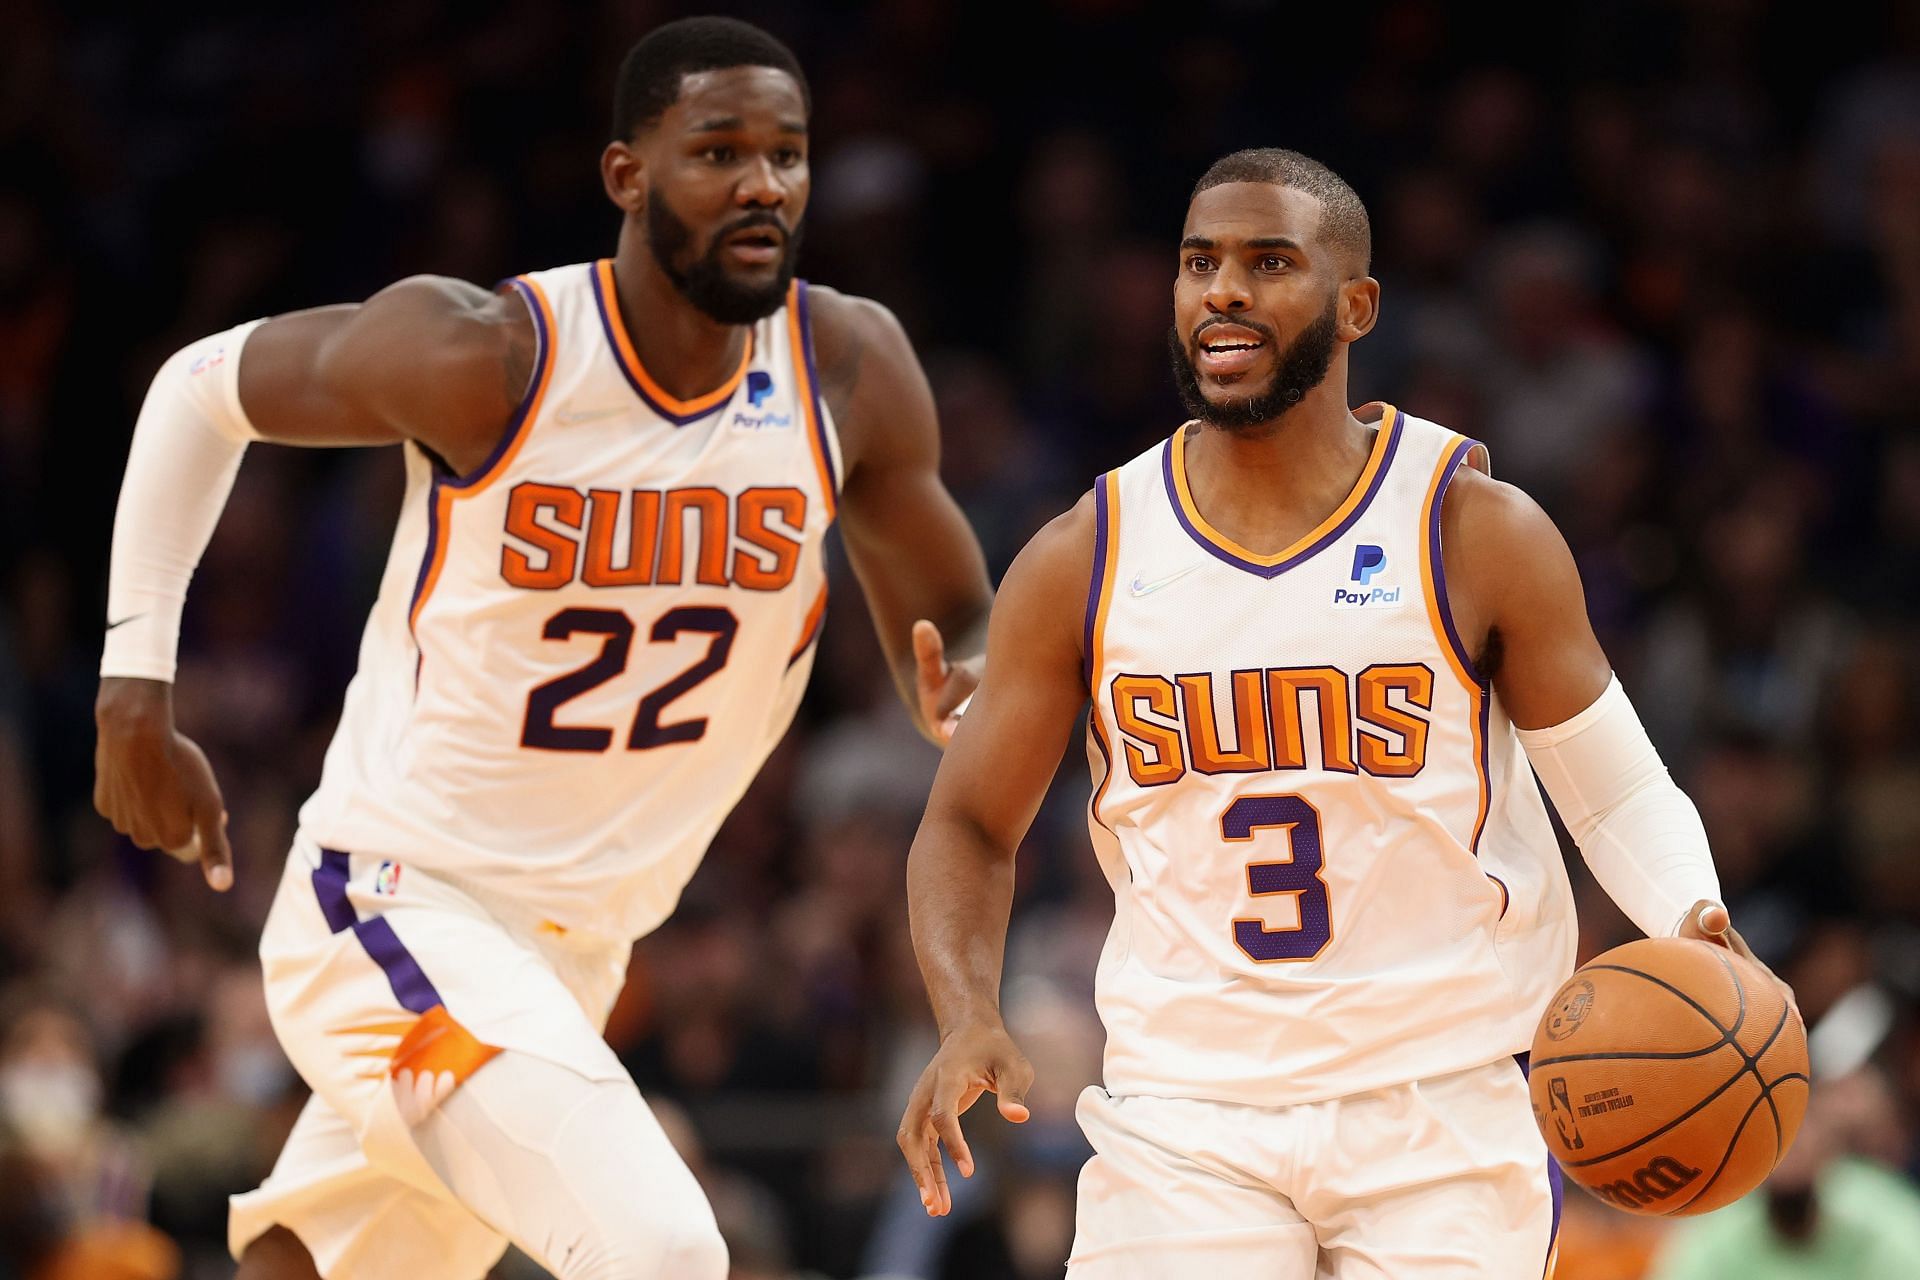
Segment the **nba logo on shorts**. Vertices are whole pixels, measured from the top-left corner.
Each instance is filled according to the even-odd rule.
[[[375,895],[390,896],[396,895],[402,869],[400,864],[390,861],[383,861],[376,875],[374,889]]]

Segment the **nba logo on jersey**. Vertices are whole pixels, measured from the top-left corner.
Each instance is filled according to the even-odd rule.
[[[378,896],[396,896],[402,868],[400,864],[390,861],[383,861],[377,873],[374,884],[374,891]]]
[[[1397,608],[1402,602],[1402,587],[1389,585],[1371,586],[1372,580],[1386,568],[1387,558],[1383,547],[1373,544],[1359,544],[1355,549],[1349,581],[1359,584],[1358,590],[1343,586],[1335,587],[1332,604],[1336,608]]]

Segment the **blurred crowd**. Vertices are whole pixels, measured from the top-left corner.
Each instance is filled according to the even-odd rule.
[[[1920,1276],[1920,749],[1920,401],[1920,6],[1723,0],[1578,0],[1497,18],[1433,0],[1299,7],[1272,0],[1050,0],[1018,11],[939,0],[723,6],[790,41],[812,78],[815,146],[803,274],[892,306],[916,340],[942,409],[946,475],[999,573],[1035,528],[1180,420],[1164,356],[1177,233],[1190,184],[1213,158],[1240,145],[1291,145],[1341,171],[1371,207],[1384,318],[1354,352],[1354,403],[1381,398],[1487,440],[1497,473],[1539,497],[1572,543],[1602,640],[1673,770],[1703,811],[1736,925],[1799,992],[1819,1077],[1805,1137],[1766,1191],[1675,1232],[1569,1196],[1561,1280]],[[633,38],[685,8],[636,0],[405,0],[316,6],[0,0],[0,535],[0,993],[0,1280],[222,1277],[225,1196],[259,1180],[305,1095],[268,1027],[253,950],[299,803],[314,782],[385,553],[402,481],[398,455],[254,449],[191,593],[177,691],[177,719],[213,756],[231,813],[239,884],[216,899],[192,871],[129,848],[90,809],[92,714],[111,514],[134,411],[157,363],[187,340],[255,315],[362,297],[401,275],[436,271],[478,281],[609,253],[617,223],[595,176],[615,65]],[[741,1280],[881,1276],[941,1280],[1059,1276],[1083,1146],[1071,1101],[1100,1068],[1090,981],[1112,902],[1084,839],[1085,767],[1072,752],[1021,856],[1005,998],[1012,1029],[1040,1071],[1027,1126],[969,1115],[981,1166],[948,1221],[927,1222],[890,1140],[901,1102],[934,1040],[905,925],[903,859],[937,761],[898,709],[851,581],[840,582],[803,717],[720,836],[674,919],[640,944],[608,1035],[710,1189]],[[1632,935],[1573,855],[1585,958]]]

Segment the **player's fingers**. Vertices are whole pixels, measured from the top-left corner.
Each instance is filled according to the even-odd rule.
[[[913,648],[916,665],[924,679],[936,684],[945,674],[947,665],[944,656],[944,642],[937,627],[930,620],[922,619],[914,623],[911,634]]]
[[[233,881],[232,852],[227,833],[228,815],[223,809],[209,815],[203,815],[196,825],[194,840],[198,847],[198,857],[206,883],[217,892],[224,892],[231,888]]]
[[[924,1082],[917,1086],[907,1105],[896,1139],[924,1205],[931,1214],[936,1200],[933,1189],[933,1180],[929,1168],[929,1154],[932,1144],[932,1133],[926,1119],[927,1087]]]
[[[1723,905],[1708,901],[1696,904],[1695,916],[1703,932],[1717,938],[1726,934],[1730,927],[1730,919],[1728,911]]]
[[[1031,1115],[1025,1099],[1034,1079],[1033,1067],[1024,1056],[1014,1055],[996,1069],[995,1076],[998,1109],[1003,1117],[1013,1123],[1024,1123]]]
[[[963,1080],[946,1072],[936,1079],[927,1120],[944,1143],[962,1176],[971,1177],[974,1167],[970,1150],[960,1127],[959,1116],[963,1108],[961,1098],[965,1088]]]
[[[951,1192],[940,1151],[938,1137],[929,1132],[925,1139],[929,1173],[930,1195],[922,1199],[930,1216],[943,1216],[951,1212],[952,1206]]]

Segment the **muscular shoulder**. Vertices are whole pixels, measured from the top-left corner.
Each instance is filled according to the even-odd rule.
[[[1524,614],[1578,607],[1585,613],[1577,571],[1568,545],[1547,513],[1525,491],[1463,465],[1448,487],[1442,512],[1442,551],[1454,623],[1477,657],[1498,632],[1511,630]]]
[[[537,345],[533,320],[523,300],[514,293],[494,293],[467,282],[436,276],[415,276],[389,286],[360,306],[348,323],[332,328],[320,342],[316,362],[320,380],[345,402],[359,405],[400,434],[432,449],[457,470],[465,471],[489,456],[533,376]]]
[[[531,374],[536,342],[533,320],[524,302],[513,292],[495,293],[466,281],[440,276],[422,275],[403,279],[370,298],[363,308],[371,337],[387,340],[435,379],[449,378],[463,388],[507,394],[510,404],[519,399]]]
[[[895,315],[884,304],[822,286],[808,287],[809,316],[816,366],[822,393],[834,415],[852,466],[865,462],[918,459],[930,452],[937,457],[937,427],[931,392],[907,334]]]

